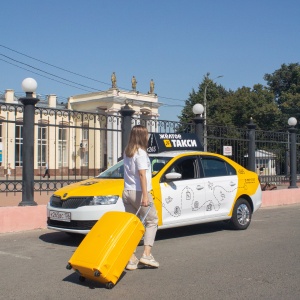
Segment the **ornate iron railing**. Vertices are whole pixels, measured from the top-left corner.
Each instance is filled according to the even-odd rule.
[[[118,161],[122,155],[122,117],[119,112],[108,114],[101,112],[71,111],[66,109],[58,109],[45,107],[37,105],[35,109],[35,120],[34,124],[35,136],[34,148],[35,152],[34,173],[34,191],[49,192],[54,191],[66,185],[96,176],[104,169]],[[22,191],[22,145],[23,105],[15,104],[0,103],[0,142],[2,155],[0,162],[0,193],[17,193]],[[286,184],[289,180],[289,134],[287,130],[282,132],[256,131],[256,171],[260,176],[262,182],[273,182],[277,184]],[[248,146],[249,140],[247,128],[241,128],[207,125],[207,133],[208,151],[223,154],[226,147],[230,146],[231,150],[230,158],[248,168]],[[195,132],[195,124],[164,120],[151,119],[143,116],[131,118],[131,125],[141,124],[147,127],[149,132],[170,133]],[[49,166],[50,178],[44,177],[46,164]],[[300,135],[296,138],[298,154],[300,149]],[[297,170],[300,170],[300,155],[297,159]]]

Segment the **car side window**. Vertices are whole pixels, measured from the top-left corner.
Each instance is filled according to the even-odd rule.
[[[152,177],[156,176],[161,170],[169,161],[172,158],[170,157],[152,157],[154,156],[150,157],[151,164],[152,168]]]
[[[213,157],[208,157],[202,156],[201,158],[201,162],[204,172],[205,177],[212,177],[225,176],[236,175],[236,171],[230,164],[223,160],[219,158]]]
[[[183,176],[182,177],[181,180],[185,180],[197,178],[199,177],[199,166],[197,157],[191,156],[193,157],[185,157],[180,159],[173,163],[167,171],[166,173],[174,172],[179,173]]]

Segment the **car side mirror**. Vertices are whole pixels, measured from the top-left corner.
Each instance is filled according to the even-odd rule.
[[[169,173],[165,174],[165,177],[167,181],[171,181],[180,179],[182,178],[182,174],[174,172]]]

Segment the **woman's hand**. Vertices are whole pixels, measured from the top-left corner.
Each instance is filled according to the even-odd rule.
[[[149,206],[149,202],[148,195],[144,196],[143,194],[141,202],[141,206]]]

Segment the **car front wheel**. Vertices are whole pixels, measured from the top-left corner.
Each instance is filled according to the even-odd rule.
[[[243,230],[247,229],[251,222],[252,212],[252,210],[247,200],[241,198],[239,199],[238,199],[234,207],[233,213],[230,222],[233,229],[239,230]]]

